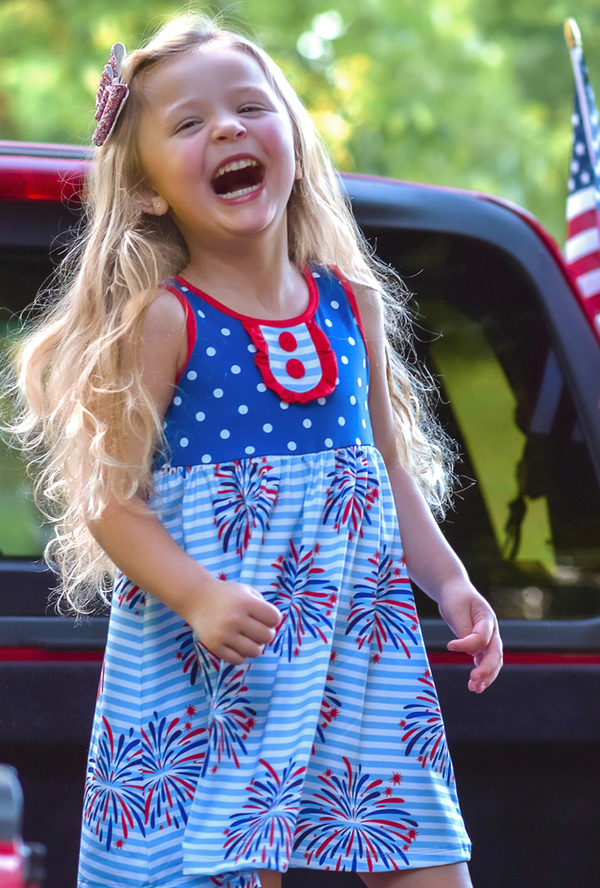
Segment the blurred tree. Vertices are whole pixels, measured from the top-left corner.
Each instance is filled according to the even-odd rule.
[[[563,237],[573,84],[569,60],[562,33],[562,21],[570,14],[578,19],[592,81],[600,92],[600,10],[597,0],[526,0],[339,0],[237,0],[212,3],[209,11],[223,13],[227,22],[256,37],[283,67],[308,107],[341,169],[492,192],[529,208],[562,243]],[[181,6],[166,0],[35,0],[5,0],[0,6],[0,138],[21,140],[87,143],[91,134],[95,90],[111,44],[119,39],[132,48]]]

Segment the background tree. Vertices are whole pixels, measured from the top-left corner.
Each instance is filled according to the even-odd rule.
[[[564,206],[568,173],[573,83],[562,31],[564,17],[575,16],[581,29],[591,78],[600,93],[600,8],[596,0],[483,0],[274,0],[241,0],[211,4],[207,11],[223,12],[228,22],[246,29],[277,59],[299,91],[342,169],[491,192],[529,208],[562,243],[564,237]],[[0,138],[20,140],[89,143],[95,89],[111,43],[120,39],[130,48],[180,7],[180,3],[155,0],[6,0],[0,6]]]

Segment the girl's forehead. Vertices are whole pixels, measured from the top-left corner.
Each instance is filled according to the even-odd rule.
[[[226,90],[257,87],[273,94],[272,88],[259,62],[247,52],[240,48],[215,41],[185,52],[159,66],[148,75],[144,91],[146,99],[159,105],[169,104],[181,96],[194,95],[200,97]]]

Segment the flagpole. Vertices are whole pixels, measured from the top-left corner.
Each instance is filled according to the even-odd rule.
[[[581,116],[585,134],[589,156],[594,170],[596,166],[596,157],[590,123],[587,111],[587,98],[581,72],[582,46],[581,33],[574,18],[565,19],[564,27],[565,37],[570,54],[573,69]]]

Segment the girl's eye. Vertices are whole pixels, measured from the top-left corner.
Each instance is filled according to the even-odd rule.
[[[259,106],[251,105],[245,105],[240,109],[240,113],[252,112],[261,110]]]
[[[191,128],[201,123],[201,121],[194,119],[183,122],[177,129],[176,132],[180,132]]]

